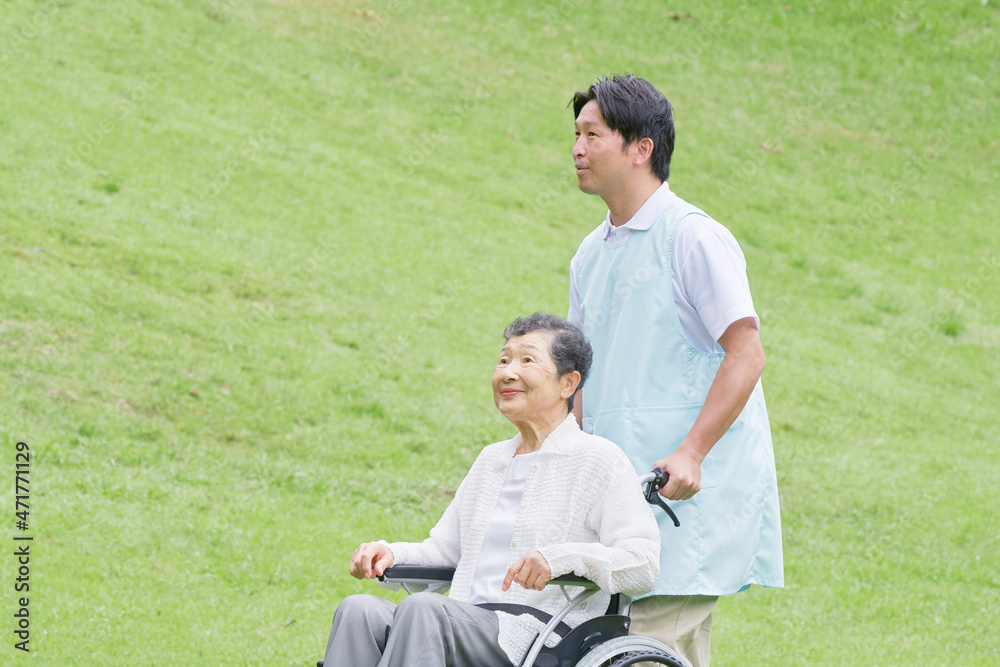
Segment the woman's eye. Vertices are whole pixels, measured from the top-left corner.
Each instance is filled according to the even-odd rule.
[[[529,363],[533,362],[533,359],[529,357],[525,357],[523,360],[523,363]]]

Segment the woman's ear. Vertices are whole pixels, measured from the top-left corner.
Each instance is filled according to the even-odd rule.
[[[567,399],[575,393],[581,379],[581,374],[577,371],[573,371],[563,375],[560,379],[561,390],[560,394],[562,398]]]

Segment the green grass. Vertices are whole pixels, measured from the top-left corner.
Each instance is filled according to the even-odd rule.
[[[28,3],[7,2],[0,21],[0,438],[9,472],[18,438],[31,443],[31,654],[13,650],[14,558],[2,558],[3,664],[310,664],[322,652],[332,611],[342,596],[375,588],[346,576],[347,555],[363,539],[422,539],[482,445],[512,433],[491,405],[488,377],[503,326],[513,317],[539,309],[565,313],[568,259],[604,213],[600,200],[579,194],[570,170],[571,94],[601,73],[630,70],[653,81],[674,102],[679,133],[670,186],[732,229],[745,250],[769,365],[764,373],[782,494],[787,589],[751,591],[720,602],[712,651],[718,665],[997,664],[1000,651],[993,619],[1000,602],[997,379],[1000,374],[1000,245],[996,232],[1000,162],[1000,12],[995,1],[792,3],[580,3],[442,3],[261,0]],[[13,473],[2,498],[13,511]]]

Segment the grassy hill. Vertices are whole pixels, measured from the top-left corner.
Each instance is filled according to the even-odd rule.
[[[670,187],[732,229],[745,251],[769,364],[764,374],[782,494],[787,589],[749,591],[719,603],[713,652],[718,665],[995,664],[1000,660],[997,508],[1000,504],[1000,313],[1000,195],[1000,11],[993,0],[803,3],[674,2],[439,3],[264,0],[12,1],[0,13],[0,440],[9,480],[1,497],[13,513],[15,442],[31,445],[29,531],[21,533],[11,515],[1,540],[32,534],[30,654],[14,650],[15,558],[2,558],[0,612],[7,618],[0,662],[80,665],[309,664],[321,655],[335,605],[342,596],[375,588],[347,577],[347,555],[363,539],[422,539],[482,445],[512,434],[491,403],[488,379],[506,322],[535,310],[566,313],[569,262],[578,243],[605,215],[601,201],[578,192],[571,169],[572,95],[600,74],[628,70],[652,80],[675,105],[678,133]]]

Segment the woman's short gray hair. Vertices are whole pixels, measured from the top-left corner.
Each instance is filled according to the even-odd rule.
[[[574,371],[581,373],[577,393],[582,388],[590,372],[593,356],[593,350],[580,327],[554,315],[537,312],[529,316],[517,318],[506,327],[504,333],[505,340],[535,332],[551,332],[550,354],[556,366],[559,378]],[[575,394],[568,399],[568,411],[572,411]]]

